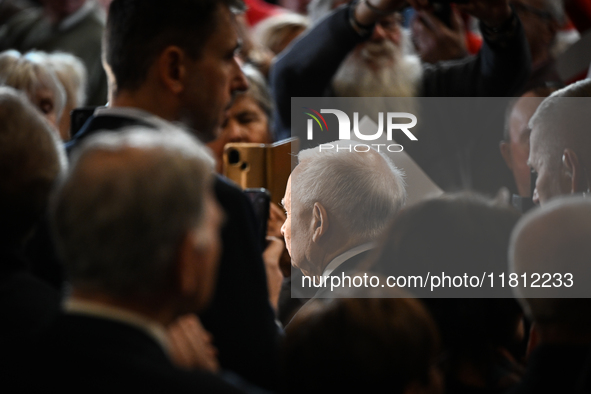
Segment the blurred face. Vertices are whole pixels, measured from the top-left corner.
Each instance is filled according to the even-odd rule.
[[[531,192],[530,177],[531,172],[528,163],[528,159],[530,147],[529,141],[531,130],[529,129],[528,122],[543,99],[530,94],[526,94],[517,101],[509,117],[509,132],[508,151],[505,155],[509,155],[509,157],[505,157],[508,165],[513,173],[519,195],[523,197],[531,197]]]
[[[182,97],[184,108],[180,119],[195,130],[203,142],[209,142],[215,138],[219,126],[222,122],[224,112],[230,107],[233,94],[238,91],[246,90],[248,85],[238,63],[235,55],[239,45],[234,16],[226,6],[220,6],[217,12],[217,22],[215,30],[205,44],[200,57],[195,60],[187,60],[187,85]]]
[[[221,126],[219,137],[213,141],[207,144],[213,152],[217,161],[217,172],[222,173],[223,155],[223,151],[226,144],[233,142],[266,143],[270,143],[269,127],[267,115],[260,107],[255,100],[246,94],[243,94],[238,96],[228,111],[226,111],[225,118]]]
[[[380,24],[376,26],[371,40],[358,45],[341,64],[333,79],[333,88],[337,96],[342,97],[412,97],[416,96],[418,84],[422,73],[420,61],[416,55],[405,54],[403,50],[404,46],[403,41],[407,38],[402,33],[396,18],[394,14]]]
[[[372,36],[370,40],[357,46],[355,50],[359,57],[363,61],[374,70],[379,68],[391,66],[401,56],[401,43],[402,39],[400,22],[401,16],[397,13],[386,17],[376,24]]]
[[[56,110],[54,93],[50,89],[44,88],[39,88],[31,99],[32,103],[38,108],[46,119],[57,129],[59,128],[58,117]]]

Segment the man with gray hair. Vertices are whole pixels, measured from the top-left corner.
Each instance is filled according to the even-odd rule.
[[[20,351],[23,344],[31,341],[52,323],[59,310],[60,295],[58,291],[32,274],[34,261],[24,259],[26,243],[36,231],[43,219],[48,204],[51,188],[66,166],[65,153],[55,133],[50,125],[32,105],[25,95],[9,87],[0,87],[0,233],[0,307],[4,321],[9,323],[0,325],[0,365],[9,360],[13,349]],[[45,255],[42,263],[44,267],[50,266]]]
[[[554,93],[542,102],[530,120],[529,125],[531,131],[530,142],[529,165],[537,176],[533,198],[535,203],[542,205],[552,198],[561,195],[577,193],[589,193],[591,186],[588,170],[591,166],[591,137],[588,126],[591,122],[591,80],[583,80],[568,86]]]
[[[351,148],[355,142],[342,140],[329,143],[335,148],[329,150],[316,148],[300,151],[299,164],[293,171],[288,182],[283,203],[288,217],[281,229],[294,266],[300,269],[305,276],[314,277],[317,283],[320,277],[337,275],[355,269],[373,247],[373,242],[405,202],[406,196],[405,186],[402,174],[385,155],[372,149],[365,152],[358,152]]]
[[[65,305],[65,311],[45,338],[39,362],[42,369],[50,369],[43,386],[66,388],[91,387],[95,390],[106,391],[113,388],[166,392],[201,390],[209,392],[236,392],[233,387],[206,373],[182,371],[173,366],[168,355],[171,351],[165,329],[174,319],[187,312],[204,310],[213,293],[220,248],[220,229],[222,215],[213,193],[213,161],[202,146],[190,135],[175,129],[152,130],[136,128],[113,133],[102,133],[88,138],[73,158],[71,169],[57,190],[52,208],[52,216],[54,235],[68,272],[72,289]],[[68,380],[61,378],[60,370],[68,371]]]
[[[525,311],[533,321],[529,347],[531,352],[526,373],[522,381],[510,394],[537,393],[577,393],[577,383],[581,381],[584,367],[588,367],[589,347],[591,343],[591,300],[589,288],[591,268],[588,261],[591,251],[591,202],[580,196],[561,197],[529,213],[519,221],[512,233],[509,251],[509,260],[511,275],[515,275],[517,285],[514,289]]]

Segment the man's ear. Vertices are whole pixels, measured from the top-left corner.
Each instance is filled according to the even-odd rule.
[[[510,145],[509,143],[505,141],[501,141],[499,145],[500,151],[503,158],[506,164],[511,171],[513,166],[512,164],[512,160],[510,150]]]
[[[329,227],[329,222],[327,213],[325,209],[321,203],[317,202],[313,205],[312,222],[313,229],[312,240],[314,242],[318,242],[322,236],[326,233]]]
[[[185,62],[187,58],[185,51],[177,46],[168,46],[159,54],[157,61],[158,70],[157,71],[161,81],[172,93],[177,94],[181,93],[184,90],[185,84],[184,80],[187,73]]]
[[[570,183],[571,193],[576,193],[585,192],[589,186],[582,165],[579,160],[575,152],[568,148],[566,148],[563,152],[562,162],[567,175],[570,177]]]

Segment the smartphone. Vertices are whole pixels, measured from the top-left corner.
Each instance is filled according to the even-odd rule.
[[[256,217],[257,235],[263,251],[265,249],[266,245],[267,224],[269,217],[270,205],[271,201],[270,194],[266,188],[249,188],[244,190],[244,192],[250,201],[253,207]]]
[[[255,188],[265,188],[270,194],[272,202],[279,203],[284,195],[288,179],[291,173],[293,153],[298,151],[300,141],[296,138],[292,138],[271,144],[243,143],[230,143],[225,145],[223,157],[223,175],[237,183],[242,189]]]

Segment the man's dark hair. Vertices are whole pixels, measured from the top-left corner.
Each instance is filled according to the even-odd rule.
[[[217,21],[217,13],[221,6],[229,7],[233,12],[243,11],[244,7],[242,0],[114,0],[110,6],[104,40],[104,60],[109,66],[115,78],[117,89],[125,89],[134,90],[139,88],[147,76],[148,70],[156,58],[167,46],[175,45],[185,50],[191,58],[196,59],[201,55],[202,48],[215,30]]]

